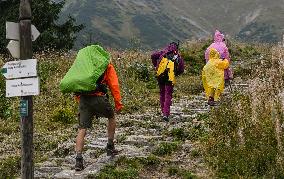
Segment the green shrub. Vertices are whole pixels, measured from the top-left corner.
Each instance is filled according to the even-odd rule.
[[[149,168],[150,166],[152,171],[153,167],[155,167],[159,165],[161,161],[160,160],[160,159],[153,155],[151,155],[146,158],[140,158],[136,157],[134,158],[128,158],[124,156],[118,158],[116,162],[113,164],[106,165],[98,174],[94,175],[89,175],[88,178],[115,178],[113,179],[120,178],[122,179],[127,178],[139,178],[139,173],[144,167]]]
[[[65,106],[66,107],[59,106],[61,107],[56,108],[54,112],[53,113],[52,118],[52,122],[59,122],[65,124],[69,124],[74,123],[76,122],[75,113],[74,115],[74,111],[71,107]]]
[[[176,167],[170,167],[168,168],[168,172],[169,176],[177,175],[178,174],[180,169],[179,168],[175,166]]]
[[[39,137],[34,139],[34,147],[36,151],[49,151],[57,148],[58,146],[58,142],[60,141],[56,140],[53,140],[46,138],[43,136],[39,136]]]
[[[7,158],[0,161],[0,178],[14,178],[20,173],[18,173],[20,169],[21,165],[21,158],[18,156],[11,156]]]
[[[135,78],[140,80],[146,82],[150,81],[152,73],[153,72],[150,72],[148,65],[144,63],[136,62],[132,64],[130,65],[132,66],[128,67],[127,72],[128,73],[130,77],[134,75]]]
[[[1,124],[0,130],[0,134],[11,135],[11,134],[16,132],[20,132],[20,126],[10,122],[9,123],[2,126]],[[6,124],[6,121],[5,122]]]
[[[59,67],[58,68],[58,64],[57,64],[52,61],[51,61],[46,60],[39,63],[39,70],[38,70],[40,81],[40,87],[42,92],[48,92],[48,86],[47,80],[51,78],[51,76],[54,76]]]
[[[139,158],[131,158],[129,159],[124,156],[119,158],[118,159],[114,164],[111,164],[107,165],[96,175],[89,175],[88,178],[104,178],[117,179],[132,178],[130,179],[138,178],[139,170],[141,169],[142,165]]]
[[[0,73],[0,105],[1,103],[0,108],[0,119],[7,119],[12,116],[11,100],[10,99],[6,97],[6,88],[5,81],[6,81],[2,75]]]
[[[153,154],[160,156],[170,155],[178,149],[180,145],[178,142],[164,142],[160,143],[158,147],[153,151]]]
[[[195,158],[200,156],[201,154],[201,152],[199,150],[195,149],[193,150],[192,150],[190,155]]]
[[[144,166],[149,167],[158,166],[161,162],[159,158],[154,155],[150,155],[146,158],[140,158],[140,161]]]
[[[254,123],[252,122],[251,113],[252,108],[250,106],[251,102],[249,97],[244,95],[239,94],[233,97],[233,100],[227,100],[222,103],[221,106],[212,111],[210,115],[210,132],[206,144],[207,150],[206,148],[207,159],[210,163],[217,171],[217,175],[220,177],[235,177],[239,176],[248,177],[273,177],[279,175],[283,172],[283,167],[279,165],[278,158],[279,157],[276,137],[275,132],[275,126],[274,121],[271,120],[271,113],[264,107],[259,107],[260,112],[256,119],[262,122]],[[236,100],[239,104],[238,109],[234,107]]]
[[[246,62],[252,59],[256,59],[259,58],[260,55],[263,54],[262,48],[256,44],[245,44],[233,42],[229,47],[229,52],[233,61],[237,60],[241,60],[244,62]]]
[[[124,134],[120,135],[118,135],[116,141],[117,139],[117,143],[123,143],[127,138],[128,137]]]
[[[188,76],[188,74],[184,74],[184,75],[179,76],[177,80],[176,89],[179,89],[175,92],[182,95],[186,95],[186,96],[199,94],[204,91],[203,85],[201,80],[201,76]]]
[[[174,137],[175,140],[178,140],[182,141],[186,140],[189,134],[188,133],[184,128],[175,128],[171,130],[170,133],[172,137]]]
[[[172,166],[168,168],[168,175],[171,176],[178,176],[184,179],[193,179],[197,178],[196,176],[189,171],[185,170],[175,166]]]
[[[205,64],[205,51],[209,45],[213,42],[210,40],[206,40],[204,41],[197,41],[199,42],[185,44],[181,49],[181,55],[184,59],[186,63],[188,68],[186,69],[188,72],[188,73],[196,75],[201,74],[201,71],[203,67]]]
[[[113,165],[106,165],[100,172],[98,175],[93,175],[91,174],[86,178],[90,179],[94,178],[99,179],[126,179],[124,178],[134,179],[138,178],[138,172],[135,168],[131,168],[131,167],[125,169],[119,168],[117,168]]]

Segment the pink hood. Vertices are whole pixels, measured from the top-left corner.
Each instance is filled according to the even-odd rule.
[[[224,36],[220,31],[216,30],[215,33],[214,37],[214,41],[215,43],[218,42],[223,42],[224,38]]]

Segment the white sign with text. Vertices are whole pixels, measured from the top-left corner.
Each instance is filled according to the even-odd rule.
[[[20,79],[6,80],[6,97],[24,96],[39,95],[40,91],[39,82],[39,78],[37,77],[35,78],[28,78]]]
[[[2,68],[3,74],[6,78],[7,79],[19,78],[28,77],[33,77],[37,76],[37,60],[35,59],[28,59],[28,60],[10,61],[5,64]]]

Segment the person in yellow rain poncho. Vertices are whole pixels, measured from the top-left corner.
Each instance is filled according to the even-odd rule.
[[[224,76],[224,70],[228,68],[229,66],[229,61],[226,59],[220,59],[220,55],[218,51],[216,49],[212,48],[211,48],[209,52],[209,60],[207,64],[203,67],[202,76],[202,80],[206,95],[208,99],[208,104],[211,106],[215,105],[215,101],[217,101],[224,90],[224,85],[225,81]]]

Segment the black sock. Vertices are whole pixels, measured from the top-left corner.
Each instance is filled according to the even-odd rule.
[[[82,158],[83,156],[82,157],[82,152],[76,152],[76,158]]]
[[[109,148],[113,148],[114,146],[114,144],[113,139],[108,139],[107,147]]]

